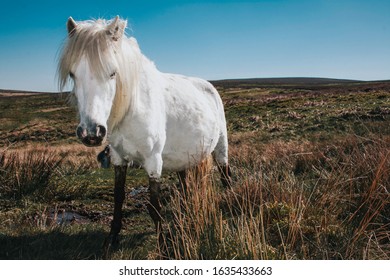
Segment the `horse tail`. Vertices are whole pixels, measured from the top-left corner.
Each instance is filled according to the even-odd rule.
[[[214,158],[218,166],[227,166],[228,164],[228,142],[227,129],[225,116],[223,103],[221,98],[217,91],[216,97],[217,107],[219,118],[220,129],[219,138],[217,142],[216,146],[214,150]]]
[[[217,144],[214,150],[214,158],[216,162],[219,166],[224,166],[228,165],[228,140],[227,135],[226,124],[225,127],[222,127],[221,130]]]

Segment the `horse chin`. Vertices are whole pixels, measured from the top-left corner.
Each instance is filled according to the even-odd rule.
[[[103,142],[103,138],[99,137],[93,137],[87,136],[81,140],[84,145],[88,147],[96,147],[101,146]]]

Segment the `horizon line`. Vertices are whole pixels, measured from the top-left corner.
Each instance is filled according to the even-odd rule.
[[[390,82],[390,78],[388,79],[374,80],[363,80],[349,79],[339,78],[319,77],[297,76],[296,77],[290,76],[285,77],[257,77],[237,78],[215,79],[207,79],[210,83],[217,82],[221,82],[238,81],[236,82],[254,81],[256,80],[260,82],[263,81],[265,85],[268,79],[268,82],[272,82],[271,80],[294,80],[322,80],[325,82],[327,79],[329,82],[334,81],[342,83],[371,83]],[[33,93],[37,94],[42,93],[68,93],[71,91],[63,91],[65,92],[57,91],[45,91],[17,89],[0,89],[0,93]],[[304,84],[304,82],[301,82],[295,81],[300,84]]]

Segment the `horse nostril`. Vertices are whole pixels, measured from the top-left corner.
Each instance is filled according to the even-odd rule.
[[[97,135],[95,136],[103,138],[106,136],[106,128],[104,126],[100,125],[98,125],[97,128]]]
[[[80,126],[78,126],[76,132],[77,137],[80,139],[84,138],[85,136],[85,129],[84,129]]]

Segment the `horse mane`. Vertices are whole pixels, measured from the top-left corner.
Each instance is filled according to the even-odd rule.
[[[87,60],[91,69],[95,72],[97,78],[103,80],[110,76],[114,68],[117,69],[116,78],[116,92],[109,119],[107,125],[110,132],[118,125],[128,112],[133,112],[137,97],[137,89],[139,68],[141,59],[141,53],[138,44],[134,38],[129,38],[124,34],[122,38],[112,38],[107,30],[112,21],[107,21],[102,19],[79,22],[76,28],[69,34],[68,39],[61,52],[57,71],[59,86],[61,92],[68,83],[72,69],[84,56]],[[126,29],[126,21],[120,20],[121,25]]]

